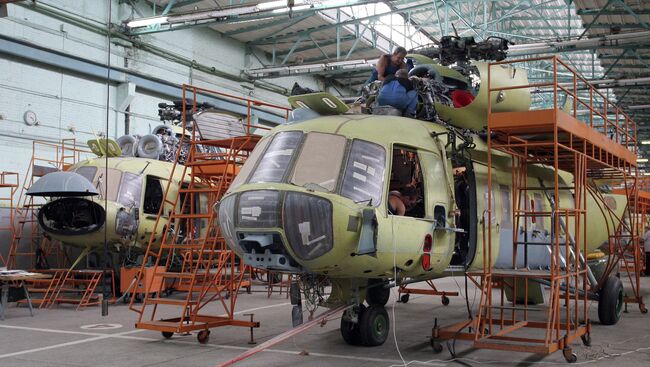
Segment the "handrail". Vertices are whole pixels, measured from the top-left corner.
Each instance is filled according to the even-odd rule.
[[[583,122],[592,128],[596,129],[614,143],[622,145],[636,153],[638,151],[636,134],[637,128],[636,124],[625,111],[613,103],[600,91],[586,79],[565,62],[556,56],[544,56],[532,58],[509,60],[490,63],[488,67],[488,117],[493,113],[492,93],[508,90],[548,87],[538,92],[552,94],[554,110],[563,109],[560,105],[562,95],[573,99],[568,113],[574,118]],[[500,87],[493,87],[490,76],[492,68],[497,65],[507,65],[514,66],[524,63],[538,62],[547,61],[553,66],[545,82],[533,82],[523,85]],[[595,124],[595,122],[602,120],[602,124]],[[583,95],[588,91],[588,97]],[[583,92],[581,96],[578,90]]]

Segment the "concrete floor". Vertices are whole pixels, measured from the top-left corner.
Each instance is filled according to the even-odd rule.
[[[176,336],[169,340],[163,339],[159,333],[134,329],[136,314],[123,304],[112,306],[108,317],[101,317],[98,306],[77,312],[70,306],[37,311],[33,318],[25,307],[9,307],[6,320],[0,322],[0,367],[59,366],[214,366],[238,355],[250,347],[247,343],[249,336],[248,329],[229,327],[213,329],[208,345],[200,345],[196,340],[196,335]],[[338,318],[321,327],[315,327],[237,365],[244,366],[404,366],[396,346],[408,366],[440,366],[450,364],[472,366],[498,366],[567,365],[561,353],[546,356],[472,349],[469,342],[457,341],[455,346],[458,359],[452,360],[446,346],[442,353],[433,355],[428,340],[435,317],[442,326],[466,319],[465,300],[460,297],[452,298],[450,306],[442,307],[439,297],[413,295],[407,304],[395,303],[396,333],[383,346],[373,348],[348,346],[340,338]],[[625,314],[617,326],[602,326],[593,320],[592,347],[585,347],[579,342],[572,345],[580,364],[607,366],[614,364],[618,367],[650,365],[650,314],[643,316],[635,305],[630,305],[630,312]],[[264,287],[260,285],[253,294],[241,294],[238,303],[238,314],[253,312],[262,325],[255,332],[256,342],[262,342],[290,328],[291,305],[284,295],[275,294],[267,299]],[[452,291],[464,285],[462,278],[447,278],[436,282],[439,288]],[[650,278],[644,278],[643,289],[646,301],[650,299]],[[116,324],[112,330],[89,326],[93,324]],[[597,307],[595,303],[591,307],[591,318],[597,321]],[[476,293],[471,287],[469,293],[471,301]],[[212,314],[221,314],[215,304]],[[389,315],[393,312],[391,300],[388,306]]]

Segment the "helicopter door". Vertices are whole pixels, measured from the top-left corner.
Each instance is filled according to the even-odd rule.
[[[388,197],[385,199],[387,212],[390,220],[392,239],[391,243],[382,243],[383,247],[378,251],[395,252],[397,265],[402,264],[409,264],[420,261],[426,237],[429,236],[429,242],[433,233],[433,212],[429,213],[426,203],[426,195],[425,184],[419,154],[415,149],[399,146],[394,146],[392,154],[392,159]],[[432,266],[427,266],[428,269],[422,269],[422,273],[429,270]],[[400,208],[398,200],[402,202],[404,208]],[[404,215],[400,215],[401,209],[405,209]],[[433,249],[429,248],[428,253]]]

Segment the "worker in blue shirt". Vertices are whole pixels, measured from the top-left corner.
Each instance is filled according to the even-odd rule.
[[[384,105],[389,105],[400,110],[404,116],[411,117],[415,117],[416,113],[417,99],[417,92],[408,76],[406,69],[399,69],[396,73],[385,78],[382,86],[377,97],[377,103],[379,106]]]

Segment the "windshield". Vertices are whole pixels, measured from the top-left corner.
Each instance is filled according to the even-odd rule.
[[[282,132],[277,134],[272,140],[251,177],[248,183],[271,182],[282,182],[289,165],[302,136],[301,132],[291,131],[293,132]]]
[[[323,190],[331,192],[335,190],[343,158],[345,152],[346,140],[344,136],[320,133],[309,133],[306,138],[300,155],[296,163],[293,175],[290,182],[299,186],[304,186],[315,185]]]
[[[246,160],[240,171],[236,176],[229,188],[228,191],[232,191],[244,183],[250,174],[253,168],[265,150],[268,144],[271,139],[267,137],[263,137],[259,142],[255,147],[255,148],[250,155]]]

